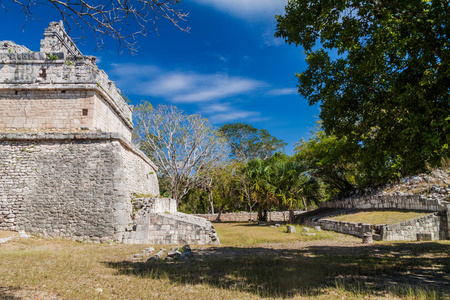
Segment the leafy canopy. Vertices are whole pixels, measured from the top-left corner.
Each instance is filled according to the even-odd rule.
[[[289,0],[285,16],[277,16],[277,27],[276,36],[284,38],[286,42],[301,46],[306,50],[308,69],[297,75],[299,82],[299,93],[307,99],[311,105],[320,103],[321,109],[320,117],[326,134],[345,139],[346,143],[360,146],[364,157],[395,164],[403,174],[423,171],[427,164],[438,165],[443,157],[448,156],[448,143],[450,139],[450,27],[450,6],[447,0],[404,0],[382,1],[315,0],[311,1]]]
[[[287,144],[287,143],[273,136],[265,129],[258,129],[246,123],[230,123],[221,126],[219,130],[229,143],[231,150],[231,158],[245,161],[256,158],[266,159],[272,156],[276,152],[282,150]]]

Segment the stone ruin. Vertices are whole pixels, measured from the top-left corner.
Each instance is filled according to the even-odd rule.
[[[178,213],[175,199],[160,198],[155,164],[132,143],[132,108],[125,102],[116,86],[95,63],[96,57],[83,55],[67,34],[62,23],[52,22],[45,31],[38,53],[9,41],[0,41],[0,230],[21,230],[47,237],[65,237],[81,241],[168,244],[218,244],[219,240],[211,223],[201,218]]]

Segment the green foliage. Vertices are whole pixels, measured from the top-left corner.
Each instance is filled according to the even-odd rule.
[[[258,129],[246,123],[230,123],[221,126],[219,130],[229,143],[231,150],[231,158],[245,161],[256,158],[266,159],[272,156],[275,152],[280,151],[288,144],[273,136],[265,129]]]
[[[51,60],[57,60],[58,58],[58,56],[54,54],[47,54],[48,59]]]
[[[212,174],[213,190],[213,198],[214,206],[218,208],[219,212],[223,212],[224,210],[233,211],[240,206],[239,188],[240,188],[238,180],[236,176],[237,169],[239,168],[239,162],[231,161],[217,166],[211,170]]]
[[[356,159],[360,149],[356,146],[352,148],[348,147],[347,141],[337,139],[335,136],[328,136],[322,131],[318,131],[311,139],[306,141],[302,140],[297,144],[295,150],[296,154],[295,156],[296,160],[305,165],[311,175],[319,179],[324,182],[327,188],[327,193],[330,197],[350,191],[355,187],[356,183],[355,177],[359,166]]]
[[[334,145],[339,149],[342,142],[352,148],[360,148],[359,155],[364,156],[367,169],[382,170],[380,174],[368,172],[374,179],[380,176],[394,177],[424,171],[426,167],[438,165],[449,153],[448,144],[450,137],[450,81],[449,6],[447,0],[426,1],[418,0],[370,1],[330,1],[312,1],[290,0],[284,16],[277,16],[277,27],[276,36],[284,38],[287,42],[302,46],[306,52],[308,66],[307,70],[297,75],[299,82],[299,93],[307,99],[311,105],[320,103],[323,126],[328,137],[324,144],[335,139]],[[348,175],[340,174],[341,179]]]
[[[185,213],[201,214],[208,213],[208,207],[207,196],[205,191],[199,188],[193,188],[183,197],[178,208],[178,211]]]
[[[308,173],[307,166],[295,160],[291,157],[282,153],[278,153],[267,160],[262,160],[258,158],[248,161],[242,171],[245,175],[249,184],[250,196],[257,200],[258,212],[275,209],[280,210],[293,210],[297,208],[302,208],[307,209],[309,204],[316,205],[322,197],[321,192],[321,187],[318,181]]]

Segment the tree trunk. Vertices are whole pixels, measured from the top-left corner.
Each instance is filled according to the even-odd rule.
[[[295,215],[293,210],[291,208],[289,211],[289,223],[291,223],[291,225],[294,221],[294,219]]]
[[[214,214],[214,208],[212,196],[211,191],[210,191],[209,195],[208,195],[211,208],[211,214]]]
[[[211,209],[210,207],[211,211],[211,214],[214,214],[214,206],[212,201],[210,201],[210,203]]]
[[[263,215],[261,210],[260,209],[259,207],[258,210],[258,221],[263,221]]]
[[[307,211],[308,210],[306,200],[303,196],[302,198],[302,200],[304,207],[305,211]]]
[[[267,215],[267,210],[264,210],[262,217],[262,221],[267,222],[268,218],[267,217],[268,213]]]
[[[216,219],[217,222],[221,222],[220,217],[221,219],[221,213],[222,215],[223,209],[225,207],[222,206],[219,210],[218,215]]]

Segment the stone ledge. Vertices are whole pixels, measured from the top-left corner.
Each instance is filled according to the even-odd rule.
[[[0,90],[28,90],[53,91],[64,90],[87,91],[93,91],[98,93],[113,109],[120,117],[120,118],[130,129],[134,129],[131,119],[129,119],[127,115],[131,115],[132,111],[129,105],[124,105],[121,107],[129,110],[125,111],[117,104],[119,100],[115,100],[120,96],[114,96],[109,93],[103,86],[91,80],[86,81],[70,82],[34,82],[32,83],[28,81],[22,82],[17,81],[13,83],[0,83]]]
[[[442,201],[433,199],[428,199],[421,195],[377,195],[375,196],[365,196],[358,198],[348,198],[340,200],[331,200],[322,203],[321,207],[326,208],[346,208],[369,209],[405,209],[419,211],[427,211],[434,212],[439,211],[441,212],[446,210],[446,206]]]
[[[132,144],[126,140],[123,136],[118,133],[112,132],[82,132],[70,133],[38,132],[34,133],[26,132],[14,133],[10,132],[6,133],[0,133],[0,141],[35,141],[68,140],[116,140],[120,142],[122,146],[126,148],[134,153],[140,157],[156,171],[158,170],[157,166],[141,151]]]

